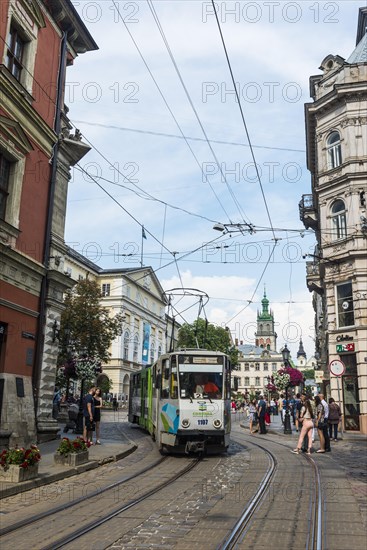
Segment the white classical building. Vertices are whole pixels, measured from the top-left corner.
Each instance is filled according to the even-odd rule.
[[[81,279],[88,277],[97,281],[100,285],[102,295],[101,305],[111,310],[111,316],[118,313],[122,314],[124,318],[120,334],[111,345],[111,358],[108,364],[102,366],[103,374],[108,376],[112,381],[111,392],[121,400],[129,393],[129,382],[131,373],[142,368],[144,364],[152,363],[158,356],[175,347],[179,326],[176,322],[172,331],[173,320],[165,314],[166,300],[165,294],[154,272],[151,267],[141,267],[122,269],[103,269],[74,250],[70,248],[64,260],[64,271],[76,282]],[[172,332],[174,341],[170,341]]]
[[[367,303],[367,212],[366,208],[367,164],[367,8],[360,8],[357,33],[356,48],[346,60],[338,55],[327,55],[321,63],[321,74],[310,77],[310,88],[313,101],[305,105],[307,153],[307,164],[311,174],[312,194],[304,195],[300,203],[300,216],[306,228],[314,228],[317,244],[312,262],[307,262],[307,286],[312,293],[315,312],[316,350],[318,357],[319,369],[324,371],[324,390],[337,401],[341,400],[345,429],[367,433]],[[338,365],[345,368],[343,376],[337,377],[328,371]]]

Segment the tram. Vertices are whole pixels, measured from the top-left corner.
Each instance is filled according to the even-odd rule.
[[[132,375],[130,380],[129,421],[140,425],[152,435],[162,453],[167,452],[203,453],[210,449],[216,452],[225,451],[229,446],[231,425],[231,366],[228,356],[220,352],[198,349],[186,349],[164,354],[153,364]]]

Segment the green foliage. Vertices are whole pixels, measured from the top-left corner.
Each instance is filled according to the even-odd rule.
[[[311,369],[306,369],[302,371],[303,374],[305,379],[308,379],[313,380],[315,377],[315,369]]]
[[[9,465],[19,465],[20,468],[27,468],[37,463],[41,460],[40,452],[36,445],[31,445],[29,449],[21,448],[14,448],[7,450],[3,450],[0,456],[0,466],[5,470],[9,469]]]
[[[101,390],[102,394],[106,394],[109,393],[112,387],[113,383],[112,379],[109,378],[104,374],[99,375],[97,381],[97,385]]]
[[[100,363],[108,363],[110,356],[109,349],[113,340],[120,333],[123,318],[120,314],[110,317],[108,309],[100,305],[101,296],[100,287],[96,281],[85,279],[80,281],[66,294],[64,304],[66,309],[62,312],[59,336],[59,353],[57,362],[59,367],[65,367],[66,378],[90,378],[85,376],[85,369],[94,377],[94,366]]]
[[[238,359],[239,353],[236,347],[232,343],[229,331],[227,330],[207,322],[203,319],[200,318],[191,324],[186,323],[182,325],[178,335],[178,347],[185,348],[199,348],[216,351],[220,351],[229,355],[233,369],[238,363]]]
[[[75,438],[77,439],[71,440],[65,436],[61,441],[57,450],[55,451],[59,454],[65,456],[72,453],[80,453],[87,450],[90,446],[90,442],[85,440],[80,437]]]

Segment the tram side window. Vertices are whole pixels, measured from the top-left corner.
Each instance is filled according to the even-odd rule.
[[[166,359],[163,364],[162,367],[162,377],[161,398],[163,399],[167,399],[169,398],[170,388],[170,376],[169,361],[170,360]]]
[[[171,399],[178,399],[178,391],[177,370],[177,366],[176,355],[173,355],[171,361],[171,366],[170,387],[170,395]]]

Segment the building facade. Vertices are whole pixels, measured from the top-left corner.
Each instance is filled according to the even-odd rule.
[[[124,318],[121,328],[121,333],[113,342],[111,346],[111,358],[108,364],[102,365],[103,372],[112,382],[111,392],[121,401],[129,392],[129,386],[131,373],[156,360],[159,356],[175,346],[179,325],[166,315],[166,299],[165,294],[155,274],[151,267],[141,267],[122,269],[103,269],[75,251],[69,248],[63,264],[64,271],[74,283],[87,277],[95,279],[101,287],[101,305],[109,310],[111,317],[120,312]],[[173,333],[173,342],[170,341]]]
[[[238,379],[238,391],[244,395],[266,394],[266,385],[271,382],[271,376],[284,366],[282,354],[276,350],[276,345],[277,335],[275,332],[274,314],[269,308],[269,301],[265,292],[262,301],[262,310],[257,313],[257,329],[255,333],[255,345],[240,343],[236,340],[236,346],[240,352],[237,370],[232,375]]]
[[[57,423],[52,419],[52,404],[56,367],[57,346],[53,337],[53,324],[60,316],[64,291],[70,286],[70,280],[55,267],[64,250],[64,228],[69,169],[89,150],[71,130],[64,99],[65,69],[81,53],[96,49],[96,45],[70,1],[2,0],[1,5],[0,32],[0,246],[1,253],[0,268],[1,287],[0,306],[0,431],[10,434],[10,442],[25,445],[32,441],[47,439],[58,431]]]
[[[314,229],[317,243],[313,260],[307,263],[307,283],[309,290],[313,292],[313,303],[315,312],[316,350],[319,366],[324,372],[324,388],[337,402],[341,401],[345,429],[367,433],[367,308],[366,304],[367,274],[367,214],[366,210],[367,162],[367,8],[361,8],[359,12],[356,47],[347,60],[337,55],[328,55],[321,63],[322,74],[310,77],[310,88],[313,101],[305,106],[307,154],[307,164],[311,174],[312,194],[304,195],[300,203],[300,216],[306,228]],[[334,361],[342,361],[345,369],[341,376],[332,375]]]

